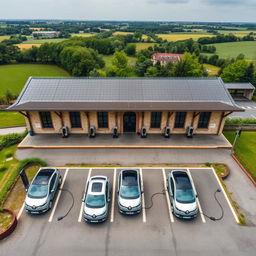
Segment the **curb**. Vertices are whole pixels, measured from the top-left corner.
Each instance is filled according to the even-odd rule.
[[[13,217],[11,225],[7,228],[9,229],[7,229],[1,233],[0,234],[0,240],[4,239],[5,238],[11,234],[15,229],[17,225],[17,219],[15,214],[12,210],[4,208],[3,211],[6,211],[12,214]]]
[[[251,175],[244,167],[234,154],[231,154],[232,157],[236,162],[242,170],[247,176],[253,184],[255,186],[256,186],[256,182]]]

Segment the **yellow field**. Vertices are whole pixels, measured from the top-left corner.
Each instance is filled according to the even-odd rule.
[[[122,35],[135,34],[132,32],[125,32],[121,31],[117,31],[112,34],[114,35]]]
[[[136,51],[141,51],[139,50],[145,49],[151,46],[155,45],[155,43],[136,43]]]
[[[29,49],[33,47],[31,46],[39,47],[42,45],[40,44],[16,44],[16,46],[17,46],[22,50]]]
[[[86,33],[78,33],[76,34],[71,34],[72,37],[76,36],[81,37],[91,37],[95,35],[96,34]]]
[[[184,40],[192,38],[192,39],[197,40],[198,38],[205,37],[213,37],[213,35],[207,34],[185,34],[174,33],[170,34],[157,34],[157,36],[162,38],[168,41],[175,41]]]
[[[0,42],[6,39],[9,39],[11,37],[9,36],[5,35],[7,36],[0,36]]]
[[[216,66],[208,64],[203,64],[204,67],[209,75],[210,76],[217,76],[218,74],[218,70],[219,72],[220,68]]]
[[[218,30],[219,33],[224,34],[233,34],[237,36],[237,37],[241,37],[245,36],[250,33],[252,33],[250,32],[256,33],[256,31],[251,30],[245,31],[247,30],[243,31],[236,31],[222,30]]]

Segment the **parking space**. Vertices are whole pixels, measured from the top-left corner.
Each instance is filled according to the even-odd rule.
[[[168,255],[183,251],[184,242],[193,247],[197,245],[190,236],[186,236],[188,232],[194,236],[199,237],[204,241],[207,233],[211,234],[218,230],[221,234],[227,229],[235,229],[237,224],[223,192],[217,193],[218,198],[224,211],[224,218],[219,221],[210,221],[204,214],[218,218],[221,214],[221,210],[214,197],[214,193],[220,186],[211,168],[200,169],[192,168],[188,169],[197,191],[199,203],[203,214],[199,214],[196,219],[188,221],[177,219],[171,212],[169,199],[165,190],[166,186],[165,182],[168,173],[176,168],[136,168],[141,173],[143,188],[143,207],[142,213],[134,216],[126,216],[119,213],[117,202],[117,190],[118,178],[121,168],[72,168],[60,169],[63,179],[62,188],[57,195],[52,209],[47,214],[32,216],[27,214],[23,211],[17,231],[18,235],[13,236],[17,248],[23,248],[25,242],[25,248],[20,255],[47,255],[58,254],[60,247],[62,255],[75,255],[82,255],[85,248],[88,255],[101,255],[105,252],[111,252],[111,255]],[[82,211],[83,207],[82,198],[86,182],[93,175],[105,175],[110,179],[112,188],[111,203],[108,220],[101,224],[86,224],[82,218]],[[66,214],[72,204],[72,198],[68,190],[74,195],[74,205],[67,217],[58,222],[57,218]],[[183,243],[178,239],[183,238]]]

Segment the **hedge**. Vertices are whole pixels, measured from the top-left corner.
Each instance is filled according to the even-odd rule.
[[[15,144],[17,144],[21,142],[24,136],[25,135],[21,134],[14,133],[12,134],[5,135],[0,138],[0,150],[2,150],[4,148],[11,146]]]
[[[6,183],[4,187],[0,192],[0,205],[4,202],[8,194],[8,193],[12,188],[16,181],[21,170],[22,169],[27,166],[31,164],[38,164],[42,166],[47,166],[47,163],[43,160],[39,158],[27,158],[25,159],[20,161],[17,167],[13,170],[11,175]]]
[[[240,118],[229,118],[227,119],[226,120],[225,125],[241,125],[245,124],[243,125],[250,124],[256,124],[256,119],[252,119],[248,118],[244,119]]]

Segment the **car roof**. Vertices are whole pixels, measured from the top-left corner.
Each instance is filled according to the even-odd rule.
[[[127,186],[139,185],[138,184],[138,171],[136,170],[123,170],[122,173],[122,185]]]
[[[179,189],[192,188],[191,182],[188,174],[187,171],[181,170],[177,170],[176,172],[176,170],[172,172],[172,175],[175,181],[176,187],[177,188]]]
[[[40,169],[37,174],[33,180],[32,184],[35,185],[47,185],[52,176],[56,169],[50,168],[42,168],[44,169]]]
[[[103,176],[94,176],[90,178],[88,186],[88,193],[91,194],[98,195],[105,194],[106,183],[107,181],[107,177]]]

